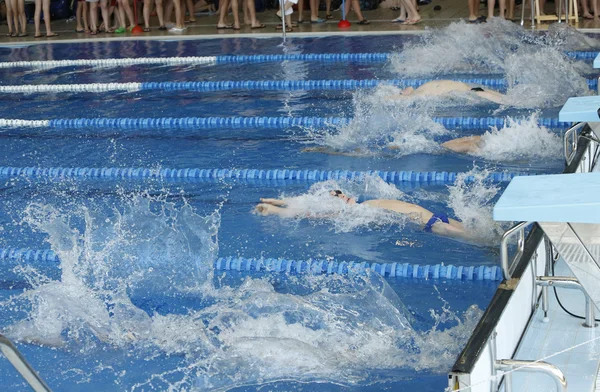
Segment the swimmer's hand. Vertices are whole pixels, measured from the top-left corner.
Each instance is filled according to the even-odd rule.
[[[266,204],[262,203],[256,206],[253,212],[256,214],[266,216],[270,214],[270,209],[271,205],[270,204]]]

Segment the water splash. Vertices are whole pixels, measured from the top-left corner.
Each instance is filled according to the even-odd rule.
[[[516,52],[533,53],[545,49],[559,51],[566,49],[566,45],[577,46],[578,41],[583,46],[596,44],[582,34],[577,33],[571,29],[553,28],[550,34],[544,35],[528,31],[509,21],[495,18],[484,24],[469,24],[463,21],[453,23],[446,28],[433,30],[428,34],[424,35],[420,41],[407,43],[401,52],[391,57],[390,64],[393,71],[405,77],[438,76],[456,73],[463,74],[504,74],[508,68],[504,60]],[[520,70],[531,69],[542,71],[549,69],[556,69],[555,79],[567,76],[559,73],[560,64],[542,61],[534,64],[522,61]],[[559,58],[561,63],[573,62],[562,54]],[[593,71],[589,65],[581,65],[589,72]]]
[[[434,108],[441,104],[436,99],[396,101],[388,98],[399,93],[399,89],[392,86],[380,86],[372,91],[368,92],[359,91],[355,93],[353,101],[354,113],[352,121],[347,125],[341,126],[333,130],[307,130],[307,135],[311,143],[326,147],[326,151],[333,153],[346,153],[357,156],[386,155],[399,156],[423,152],[433,152],[440,151],[439,146],[432,139],[437,136],[448,134],[447,130],[441,125],[435,122],[432,117]]]
[[[237,386],[261,384],[281,380],[328,382],[345,385],[359,385],[370,380],[389,380],[404,369],[424,369],[443,373],[464,342],[465,330],[472,330],[479,315],[468,313],[455,326],[443,331],[416,332],[412,329],[410,315],[396,294],[382,277],[374,273],[344,276],[287,276],[277,283],[271,278],[246,278],[238,284],[214,285],[211,266],[218,249],[219,211],[204,217],[197,215],[185,200],[167,202],[164,197],[152,198],[138,195],[122,196],[118,202],[98,198],[65,206],[31,203],[24,212],[24,222],[48,236],[48,241],[61,260],[61,280],[31,279],[32,288],[0,304],[1,312],[14,314],[15,309],[27,314],[4,329],[15,340],[58,347],[70,352],[76,362],[102,354],[103,358],[85,377],[83,369],[72,369],[81,382],[94,382],[94,372],[109,368],[116,384],[134,390],[227,390]],[[367,179],[364,184],[348,184],[348,192],[363,191],[371,195],[401,196],[398,191],[376,179]],[[144,380],[127,384],[128,359],[137,356],[151,372]],[[442,348],[434,341],[446,335],[461,336]],[[116,359],[106,362],[107,353]],[[322,190],[335,184],[322,184]]]
[[[505,230],[502,224],[495,222],[492,218],[493,203],[490,202],[497,196],[500,189],[498,185],[486,180],[489,175],[489,170],[474,167],[471,171],[464,173],[459,173],[454,184],[448,187],[449,193],[449,199],[448,204],[466,228],[473,236],[477,243],[493,245],[498,243],[499,238]]]
[[[506,125],[500,129],[494,127],[482,135],[479,145],[479,149],[471,154],[491,161],[529,162],[544,159],[556,159],[561,157],[562,140],[559,136],[546,128],[538,125],[538,114],[534,113],[529,118],[523,119],[513,119],[509,117]]]

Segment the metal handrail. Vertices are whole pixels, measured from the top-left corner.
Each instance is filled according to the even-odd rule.
[[[588,123],[577,123],[572,127],[565,132],[563,140],[563,151],[565,160],[567,165],[571,163],[575,155],[577,148],[577,141],[578,135],[577,131],[584,127]]]
[[[503,371],[521,371],[545,373],[551,376],[554,380],[558,391],[568,392],[567,382],[563,372],[559,368],[552,364],[542,361],[515,360],[513,359],[504,359],[500,360],[497,360],[494,365],[495,369]],[[512,372],[504,374],[505,380],[505,384],[504,386],[505,392],[512,392]]]
[[[0,350],[9,361],[21,375],[34,391],[39,392],[50,392],[51,390],[28,362],[10,340],[0,333]]]
[[[544,292],[542,296],[542,308],[546,317],[547,316],[548,308],[547,287],[555,287],[580,290],[585,295],[586,310],[584,326],[590,328],[596,327],[595,318],[595,308],[589,296],[588,296],[580,282],[575,277],[557,276],[538,276],[536,279],[536,285],[540,286],[544,288]]]
[[[501,244],[501,263],[502,267],[505,277],[508,281],[512,276],[512,270],[515,263],[521,256],[524,250],[525,237],[524,232],[525,227],[533,223],[534,222],[520,222],[505,232],[502,237]],[[517,253],[509,264],[508,255],[508,241],[515,233],[519,233],[519,238],[517,244]]]

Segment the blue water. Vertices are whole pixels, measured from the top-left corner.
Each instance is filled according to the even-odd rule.
[[[427,234],[414,225],[364,225],[351,231],[335,230],[329,222],[289,221],[250,213],[260,198],[305,194],[311,183],[286,181],[147,181],[77,180],[53,181],[4,178],[0,203],[1,247],[48,248],[48,234],[23,223],[24,212],[31,203],[61,207],[68,212],[73,205],[82,205],[112,218],[130,194],[189,204],[199,216],[206,216],[219,209],[218,256],[267,257],[301,260],[333,257],[341,261],[393,262],[421,264],[496,265],[498,258],[496,248],[464,243]],[[500,170],[527,170],[539,173],[550,173],[562,171],[560,156],[553,160],[492,163],[469,156],[448,153],[393,156],[352,157],[300,152],[309,140],[302,129],[205,130],[191,131],[161,130],[157,131],[81,130],[69,131],[14,129],[0,132],[0,166],[84,167],[255,168],[446,171],[465,172],[477,165]],[[166,92],[6,95],[0,96],[0,118],[41,119],[88,117],[284,116],[354,116],[351,91],[274,92],[236,91],[207,93]],[[376,79],[399,78],[386,63],[356,64],[289,62],[283,65],[278,63],[182,67],[66,68],[35,71],[25,69],[0,70],[0,84],[90,83],[162,81],[301,79]],[[147,41],[41,45],[19,48],[0,48],[0,61],[85,58],[144,57],[295,53],[390,52],[400,50],[410,37],[372,37],[293,39],[284,50],[275,39],[229,39],[173,42]],[[99,350],[60,349],[21,343],[19,347],[53,390],[124,390],[149,379],[152,374],[187,366],[186,356],[140,353],[131,355],[122,347],[101,346]],[[413,329],[427,332],[435,324],[428,310],[447,308],[460,317],[472,304],[485,309],[496,288],[496,282],[424,281],[406,279],[387,280],[414,318]],[[429,371],[400,370],[364,371],[371,375],[356,385],[338,385],[330,380],[277,381],[272,384],[272,390],[331,391],[433,391],[445,388],[447,367]],[[149,289],[148,293],[132,293],[132,303],[149,314],[183,314],[208,305],[196,296],[163,297]],[[408,184],[396,186],[410,199],[433,211],[448,211],[449,188],[444,185]],[[28,390],[6,361],[0,360],[0,377],[9,390]],[[0,295],[4,300],[31,286],[30,280],[0,281]],[[496,108],[490,105],[464,109],[446,107],[444,115],[491,116]],[[2,328],[25,317],[26,308],[1,307]],[[236,272],[215,276],[215,285],[240,287],[246,275]],[[295,292],[286,276],[265,274],[277,292]],[[162,391],[179,377],[177,371],[151,386]],[[541,110],[541,116],[556,116],[557,108]],[[82,229],[83,221],[74,215],[71,224]],[[237,391],[252,391],[262,388],[251,386],[233,388]],[[442,322],[441,329],[454,327],[455,320]],[[437,141],[449,140],[453,135],[441,135]]]

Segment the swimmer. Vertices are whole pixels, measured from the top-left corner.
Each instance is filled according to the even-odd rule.
[[[482,147],[482,137],[480,136],[473,135],[450,140],[441,144],[442,147],[453,152],[469,154],[473,154],[479,151]],[[339,151],[326,146],[318,146],[316,147],[308,147],[301,150],[303,152],[312,152],[323,153],[331,155],[356,156],[363,156],[370,155],[368,151],[365,151],[359,148],[354,149],[351,151]],[[392,144],[388,144],[385,148],[389,150],[400,150],[402,147]]]
[[[471,238],[469,234],[462,223],[443,214],[436,214],[418,205],[398,200],[384,199],[374,199],[365,201],[360,204],[401,214],[406,215],[414,222],[423,226],[423,231],[450,237],[458,237],[466,239]],[[293,218],[307,215],[305,210],[289,208],[285,200],[269,198],[260,198],[261,203],[256,206],[255,210],[257,214],[264,215],[277,215],[284,218]],[[357,200],[346,195],[340,190],[331,190],[330,195],[338,198],[349,205],[357,205]]]
[[[387,97],[391,100],[407,99],[405,98],[409,97],[421,96],[425,97],[446,96],[455,93],[459,93],[463,92],[477,95],[479,97],[498,104],[505,104],[505,95],[493,90],[488,89],[484,89],[480,87],[473,87],[463,82],[448,80],[436,80],[428,82],[415,89],[411,87],[406,88],[399,94]]]

